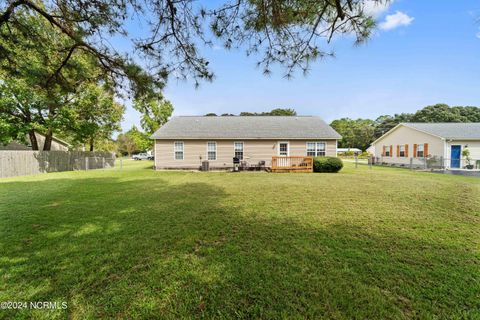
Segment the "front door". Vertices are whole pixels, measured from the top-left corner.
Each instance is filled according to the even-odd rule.
[[[451,148],[451,162],[450,167],[453,168],[459,168],[460,166],[461,150],[461,146],[459,145],[452,145]]]

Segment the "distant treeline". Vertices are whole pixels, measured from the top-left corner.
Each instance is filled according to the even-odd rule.
[[[287,108],[277,108],[267,112],[241,112],[240,111],[239,116],[296,116],[297,112],[293,109]],[[220,115],[221,116],[235,116],[237,115],[229,113],[225,113]],[[215,113],[208,113],[204,115],[207,116],[219,116]]]

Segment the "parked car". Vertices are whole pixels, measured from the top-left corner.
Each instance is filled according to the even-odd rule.
[[[135,160],[152,160],[154,159],[153,155],[149,155],[148,153],[138,153],[140,154],[133,155],[132,159]]]

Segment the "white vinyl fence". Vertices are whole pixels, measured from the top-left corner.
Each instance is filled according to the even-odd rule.
[[[100,169],[105,168],[114,167],[115,161],[115,153],[107,152],[94,152],[72,151],[25,151],[0,151],[0,178],[20,176],[41,173],[80,170]]]

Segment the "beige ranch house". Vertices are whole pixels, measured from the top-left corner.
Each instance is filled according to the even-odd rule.
[[[210,169],[225,169],[232,168],[234,157],[251,165],[255,165],[264,161],[266,167],[271,166],[272,156],[336,156],[337,150],[337,141],[342,137],[319,117],[309,116],[195,116],[174,117],[150,137],[155,140],[154,147],[155,165],[156,169],[199,169],[203,161],[208,160]]]
[[[411,164],[419,166],[423,166],[426,160],[430,160],[434,162],[439,166],[447,168],[465,168],[468,163],[466,158],[462,156],[462,151],[468,149],[470,152],[471,163],[475,169],[480,169],[480,123],[401,123],[375,141],[374,141],[368,151],[374,154],[377,159],[384,163],[407,165]]]

